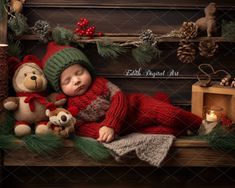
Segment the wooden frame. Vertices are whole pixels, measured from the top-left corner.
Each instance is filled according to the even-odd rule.
[[[197,115],[201,117],[203,117],[203,107],[206,106],[210,106],[214,105],[215,106],[219,106],[223,108],[223,112],[230,118],[234,121],[235,121],[235,88],[232,88],[228,86],[220,86],[218,82],[212,85],[214,86],[208,87],[200,87],[199,82],[196,83],[192,85],[192,112]]]

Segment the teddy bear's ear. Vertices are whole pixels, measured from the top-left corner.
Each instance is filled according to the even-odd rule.
[[[23,63],[32,62],[36,64],[41,68],[42,68],[42,64],[39,58],[38,58],[34,55],[26,55],[23,59]]]
[[[47,108],[45,112],[46,116],[50,117],[49,116],[50,110],[48,109]]]

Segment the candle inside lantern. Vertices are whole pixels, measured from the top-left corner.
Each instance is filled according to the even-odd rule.
[[[215,115],[215,111],[211,110],[209,110],[207,114],[206,112],[206,121],[211,122],[217,122],[218,118],[216,114]]]

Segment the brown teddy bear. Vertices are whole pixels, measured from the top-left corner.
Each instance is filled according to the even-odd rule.
[[[207,36],[210,37],[212,36],[212,33],[216,31],[216,19],[215,15],[216,11],[216,4],[214,3],[210,3],[204,10],[205,14],[205,17],[203,17],[197,20],[196,23],[196,24],[200,30],[205,31],[207,31]]]
[[[73,116],[72,114],[75,114],[71,111],[70,113],[70,111],[63,108],[56,108],[54,104],[52,103],[51,103],[47,105],[46,116],[50,117],[49,118],[48,127],[52,129],[55,134],[60,136],[64,138],[68,138],[73,132],[74,134],[74,126],[76,122],[76,120]]]
[[[47,81],[45,76],[41,68],[41,62],[36,56],[30,55],[26,55],[21,63],[17,58],[10,58],[8,62],[10,66],[10,74],[12,74],[12,79],[13,87],[16,93],[16,97],[9,97],[4,100],[3,104],[4,108],[10,111],[14,111],[14,117],[16,121],[14,131],[16,136],[20,137],[31,134],[32,125],[35,125],[35,134],[45,134],[51,132],[47,125],[48,119],[45,113],[48,102],[45,93],[47,86]]]

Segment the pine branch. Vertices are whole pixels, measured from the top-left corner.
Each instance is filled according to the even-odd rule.
[[[9,149],[13,149],[17,147],[17,145],[15,141],[18,140],[14,137],[16,136],[10,135],[0,135],[0,149],[6,150]]]
[[[52,32],[52,37],[54,41],[58,44],[63,45],[69,45],[73,40],[74,35],[72,31],[68,29],[61,27],[57,26]]]
[[[75,136],[73,140],[76,148],[82,153],[88,156],[97,161],[101,161],[106,159],[110,157],[110,151],[101,144],[95,140],[90,138],[82,137]]]
[[[139,47],[132,49],[132,55],[137,62],[141,64],[148,63],[152,61],[152,59],[158,56],[159,58],[161,51],[157,48],[153,47],[149,45],[141,44]]]
[[[27,23],[27,19],[23,14],[19,13],[14,15],[16,16],[15,17],[11,17],[8,22],[8,25],[10,29],[14,32],[16,36],[22,35],[24,33],[28,31],[29,27]]]
[[[44,135],[30,135],[23,138],[24,143],[25,141],[26,148],[30,151],[35,152],[41,155],[46,155],[52,153],[57,149],[62,146],[62,139],[57,136],[53,134],[48,134]]]
[[[20,60],[21,50],[21,42],[18,40],[14,42],[15,41],[9,41],[8,39],[8,55],[11,56],[18,57]]]
[[[126,52],[126,49],[117,45],[118,44],[110,43],[106,43],[97,41],[96,44],[97,44],[97,48],[99,55],[105,58],[109,57],[113,58],[117,58],[120,54],[122,54]]]
[[[234,134],[227,131],[220,125],[220,124],[216,126],[210,134],[206,136],[207,139],[210,145],[217,150],[222,151],[235,151],[235,136]]]

